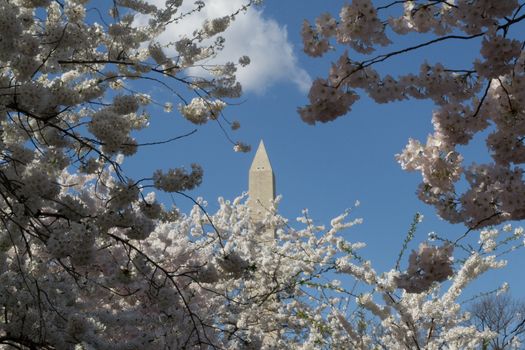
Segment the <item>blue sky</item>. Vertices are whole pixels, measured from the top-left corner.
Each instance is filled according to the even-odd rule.
[[[248,71],[239,73],[240,80],[244,83],[246,92],[237,104],[225,110],[225,118],[241,121],[241,128],[230,135],[235,139],[249,142],[255,149],[260,139],[264,140],[275,173],[278,193],[284,196],[278,211],[292,221],[307,207],[315,220],[325,224],[359,200],[361,204],[353,216],[364,218],[364,223],[345,232],[348,239],[368,243],[362,254],[371,260],[377,271],[386,271],[394,266],[403,239],[416,212],[421,212],[426,217],[417,232],[415,242],[420,243],[431,230],[452,240],[467,231],[464,226],[447,224],[438,218],[432,208],[419,201],[415,194],[421,175],[403,172],[393,156],[402,150],[410,137],[424,141],[431,131],[431,115],[433,106],[430,102],[416,101],[378,105],[362,95],[350,114],[331,123],[313,127],[303,123],[296,112],[296,108],[307,103],[306,85],[310,79],[327,74],[331,60],[336,60],[341,50],[320,59],[312,59],[303,54],[299,32],[304,18],[312,21],[323,12],[337,13],[342,1],[327,2],[307,0],[267,1],[263,6],[249,12],[244,24],[226,34],[225,58],[235,60],[246,53],[253,59]],[[134,178],[149,177],[154,169],[176,167],[196,162],[205,168],[204,184],[190,194],[195,197],[200,196],[208,200],[211,212],[216,206],[216,197],[232,199],[247,189],[247,174],[254,152],[246,154],[235,153],[218,125],[210,123],[199,128],[196,134],[173,143],[141,149],[137,155],[125,161],[124,167]],[[376,69],[395,74],[418,70],[419,64],[426,58],[430,62],[467,63],[477,54],[477,44],[461,42],[444,45],[389,61]],[[176,111],[169,115],[154,107],[151,128],[140,133],[141,142],[157,141],[183,134],[194,129],[193,125],[182,120]],[[509,256],[509,265],[502,273],[490,274],[474,286],[473,290],[486,290],[496,288],[504,281],[508,281],[515,296],[524,290],[525,284],[520,278],[520,268],[525,262],[525,250]],[[467,153],[470,160],[483,161],[486,157],[486,150],[481,139]],[[164,91],[152,88],[151,94],[159,100],[177,102]],[[185,211],[192,206],[184,197],[174,197],[175,203]],[[402,47],[425,39],[409,36],[398,43]],[[214,0],[216,5],[232,6],[242,0]],[[185,30],[177,28],[167,33],[167,38]]]

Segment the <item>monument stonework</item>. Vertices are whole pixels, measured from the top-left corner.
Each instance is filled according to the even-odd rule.
[[[261,140],[251,165],[249,172],[249,181],[248,192],[249,198],[248,203],[250,210],[252,220],[256,223],[262,221],[265,215],[272,207],[272,203],[275,198],[275,177],[263,141]]]

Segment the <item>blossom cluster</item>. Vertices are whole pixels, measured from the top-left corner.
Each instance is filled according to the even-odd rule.
[[[156,171],[153,177],[154,185],[155,188],[168,192],[173,192],[190,190],[201,184],[203,175],[203,169],[197,164],[192,164],[192,172],[188,174],[184,169],[169,169],[165,175],[160,169]]]
[[[206,100],[200,97],[197,97],[192,99],[190,103],[186,105],[179,105],[179,111],[186,119],[195,124],[204,124],[210,120],[214,120],[218,119],[219,115],[226,105],[223,101],[219,100],[212,101]]]
[[[404,289],[409,293],[416,293],[428,290],[434,282],[443,282],[453,275],[452,262],[453,245],[447,245],[440,247],[433,247],[426,244],[421,244],[418,251],[413,251],[410,256],[409,261],[409,266],[406,273],[401,275],[397,279],[397,286]]]

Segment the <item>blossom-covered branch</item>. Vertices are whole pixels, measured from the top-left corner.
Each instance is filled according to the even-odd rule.
[[[368,58],[356,61],[347,51],[331,66],[328,78],[315,80],[309,94],[310,103],[298,110],[305,123],[327,122],[347,114],[358,99],[360,89],[378,103],[412,99],[430,99],[437,107],[432,116],[434,132],[425,143],[410,139],[408,146],[396,157],[404,170],[421,172],[423,180],[417,191],[421,200],[434,206],[441,217],[453,223],[462,222],[472,228],[525,218],[523,166],[525,159],[525,114],[523,90],[525,59],[523,39],[515,31],[525,18],[523,3],[517,0],[495,1],[397,1],[376,8],[371,0],[355,0],[342,7],[338,19],[328,14],[320,15],[313,26],[305,20],[302,32],[305,52],[312,56],[320,56],[332,49],[345,46]],[[382,75],[373,67],[379,63],[387,64],[393,56],[407,55],[426,47],[440,45],[453,40],[466,40],[479,42],[479,56],[464,69],[423,61],[418,72],[395,77],[391,74]],[[486,142],[492,163],[466,165],[460,147],[469,144],[475,135],[489,130]],[[421,43],[372,56],[378,48],[393,45],[393,38],[411,33],[426,33]],[[398,17],[380,18],[386,10],[390,14],[400,7],[402,12]],[[468,188],[461,194],[457,185],[463,178],[468,182]]]

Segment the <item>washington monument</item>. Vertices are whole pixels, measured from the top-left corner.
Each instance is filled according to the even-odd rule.
[[[275,199],[275,178],[263,141],[261,140],[251,165],[249,172],[249,199],[248,203],[251,213],[252,220],[256,223],[261,221],[272,206],[271,202]]]

